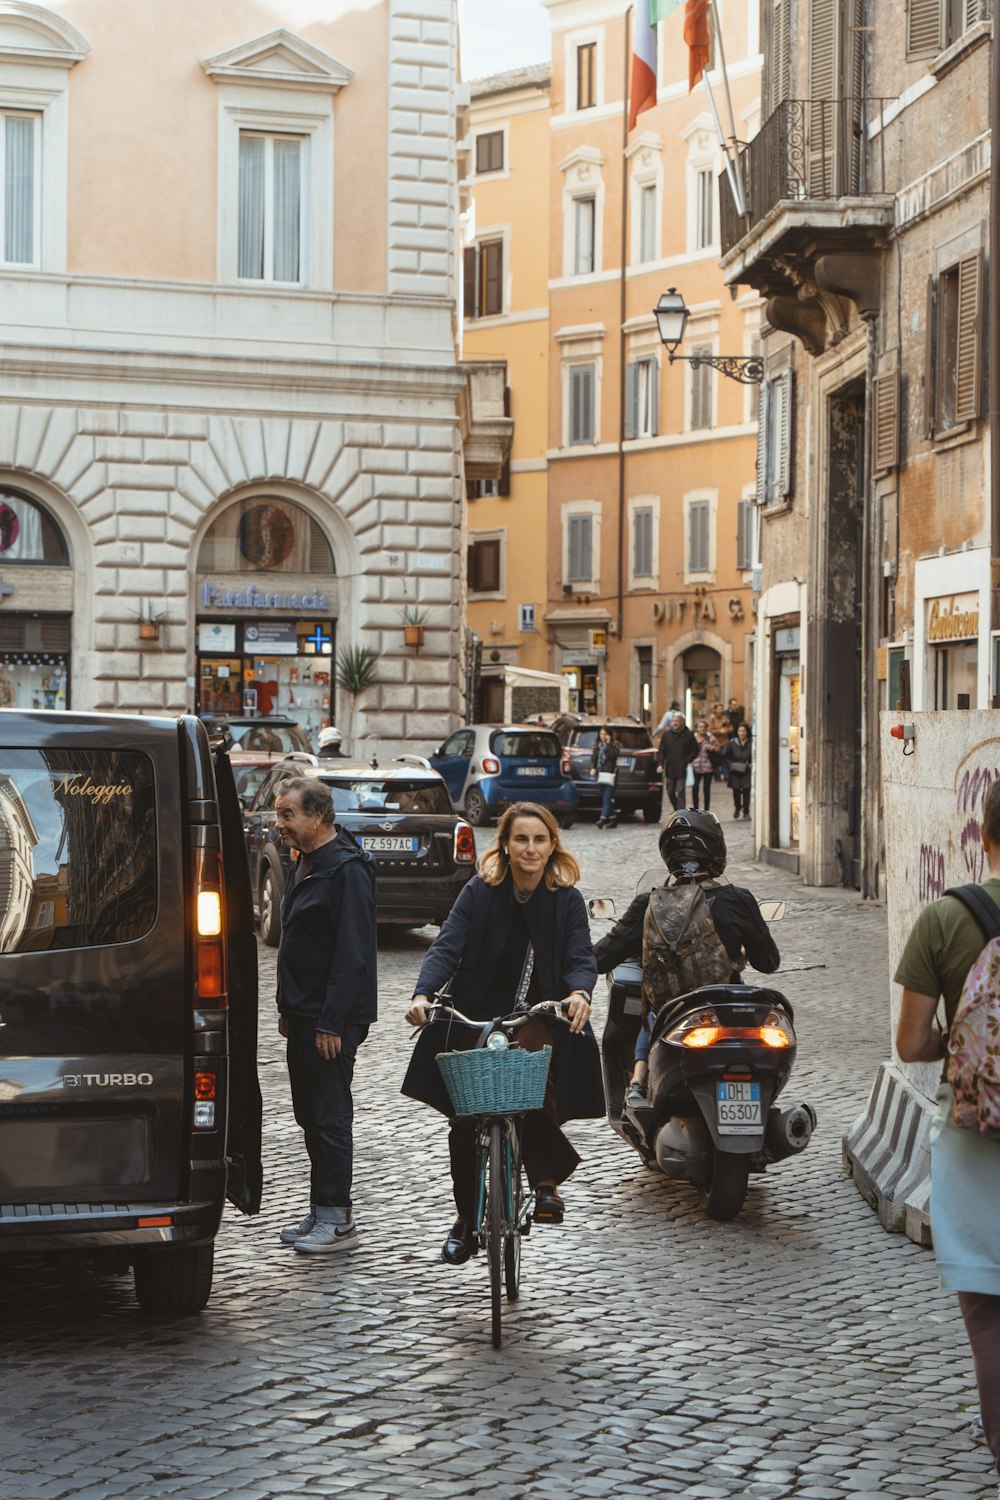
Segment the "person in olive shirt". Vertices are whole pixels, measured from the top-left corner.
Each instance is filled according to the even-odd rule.
[[[921,910],[905,946],[894,978],[904,988],[896,1035],[897,1052],[904,1062],[943,1062],[937,1113],[931,1128],[931,1227],[942,1287],[957,1294],[973,1355],[985,1434],[1000,1473],[1000,1140],[956,1125],[952,1117],[952,1092],[942,1076],[949,1032],[968,972],[984,947],[986,936],[971,912],[956,897],[946,895]],[[1000,782],[994,782],[985,798],[980,836],[990,872],[980,889],[1000,908]],[[943,1028],[936,1018],[942,997],[945,1015]]]

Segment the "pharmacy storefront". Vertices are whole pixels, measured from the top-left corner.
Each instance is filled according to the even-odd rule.
[[[196,585],[196,711],[232,715],[288,715],[312,735],[333,722],[335,706],[334,670],[338,600],[332,548],[317,520],[289,501],[256,498],[233,505],[218,519],[201,544]]]

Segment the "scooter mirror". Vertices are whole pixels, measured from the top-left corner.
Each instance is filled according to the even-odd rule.
[[[610,898],[593,898],[588,903],[588,908],[591,919],[598,920],[609,920],[615,918],[615,901]]]
[[[785,901],[767,901],[759,902],[760,913],[764,921],[769,923],[782,920],[785,914]]]

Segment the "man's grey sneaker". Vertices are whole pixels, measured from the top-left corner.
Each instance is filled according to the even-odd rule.
[[[281,1243],[288,1245],[294,1244],[300,1239],[311,1233],[316,1223],[315,1215],[310,1211],[300,1223],[281,1229],[280,1238]]]
[[[360,1242],[356,1224],[353,1220],[345,1225],[319,1219],[310,1233],[295,1241],[294,1247],[297,1252],[311,1255],[354,1250]]]
[[[981,1415],[977,1413],[970,1422],[969,1427],[969,1435],[971,1440],[975,1443],[985,1444],[987,1442]]]

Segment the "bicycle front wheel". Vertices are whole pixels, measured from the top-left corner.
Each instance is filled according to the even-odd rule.
[[[524,1197],[524,1180],[520,1154],[520,1146],[517,1129],[512,1125],[506,1143],[506,1162],[510,1213],[505,1241],[504,1258],[505,1283],[508,1301],[515,1301],[519,1294],[521,1258],[521,1221]]]
[[[491,1293],[492,1347],[500,1349],[502,1341],[502,1299],[504,1268],[504,1220],[502,1171],[503,1149],[503,1126],[498,1118],[490,1124],[489,1181],[486,1212]]]

